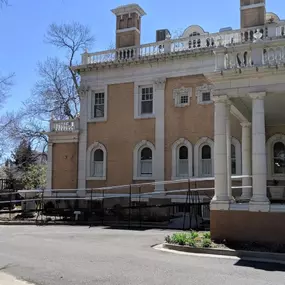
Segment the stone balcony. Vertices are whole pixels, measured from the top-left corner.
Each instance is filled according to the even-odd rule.
[[[255,43],[257,40],[268,41],[283,38],[285,39],[285,20],[277,24],[273,23],[262,26],[245,29],[234,30],[217,33],[193,36],[186,38],[182,38],[174,39],[168,38],[164,41],[125,48],[116,49],[92,53],[85,52],[82,56],[82,61],[81,66],[94,65],[107,65],[127,62],[148,60],[156,58],[179,55],[183,53],[195,53],[211,51],[221,47],[236,47],[245,44]],[[251,64],[250,55],[249,53],[245,55],[243,53],[236,61],[241,64]],[[268,56],[268,61],[272,60],[269,51]],[[230,67],[230,62],[226,64]],[[244,58],[244,57],[246,57],[246,63]]]
[[[63,120],[50,120],[50,132],[77,132],[79,129],[79,118],[75,118],[77,119]]]
[[[79,129],[80,131],[79,122],[80,122],[79,118],[74,118],[76,119],[62,120],[55,120],[51,119],[50,122],[50,129],[47,133],[49,140],[50,143],[67,143],[78,142],[79,140]]]

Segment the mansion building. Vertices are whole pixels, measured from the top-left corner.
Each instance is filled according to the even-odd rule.
[[[133,4],[118,7],[112,11],[116,18],[116,49],[94,53],[83,52],[81,64],[72,68],[81,75],[80,98],[80,117],[73,120],[61,121],[51,120],[49,134],[48,169],[48,189],[84,189],[133,184],[145,182],[157,182],[153,191],[165,191],[161,181],[215,177],[215,195],[211,202],[211,229],[213,237],[231,239],[246,240],[261,236],[266,241],[285,241],[285,205],[270,202],[268,195],[270,187],[281,197],[285,198],[284,187],[285,181],[285,23],[275,14],[266,12],[265,0],[240,0],[241,27],[237,30],[226,28],[212,34],[197,25],[189,26],[178,39],[172,39],[168,30],[156,31],[156,42],[141,45],[142,20],[146,13],[139,5]],[[240,177],[241,199],[246,203],[236,203],[231,195],[235,176]],[[276,228],[281,237],[271,233]]]

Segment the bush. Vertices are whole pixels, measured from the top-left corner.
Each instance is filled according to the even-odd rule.
[[[175,233],[171,236],[169,236],[169,235],[165,237],[165,241],[166,243],[182,245],[186,245],[192,247],[198,247],[208,248],[212,246],[212,242],[210,238],[210,233],[208,232],[204,233],[200,233],[193,231],[192,231],[188,233]]]
[[[207,239],[211,239],[211,235],[210,232],[205,232],[203,235],[204,238]]]
[[[205,238],[204,240],[203,238],[202,245],[203,248],[207,248],[211,247],[212,242],[211,239],[209,239]]]
[[[185,233],[176,233],[172,236],[171,240],[173,243],[181,245],[185,245],[186,243],[187,238],[187,234]]]

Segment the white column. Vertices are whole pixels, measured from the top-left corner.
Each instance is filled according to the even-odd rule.
[[[251,123],[243,122],[245,123],[241,123],[242,129],[242,175],[245,176],[251,176],[252,172],[251,167],[252,162],[251,147]],[[242,194],[241,199],[244,200],[250,200],[252,196],[252,188],[243,188],[242,190]],[[246,178],[242,178],[242,186],[245,187],[249,187],[252,185],[251,178],[249,177],[244,177]]]
[[[53,147],[53,143],[49,142],[48,141],[48,145],[47,162],[47,190],[53,189],[52,188],[52,176],[53,158],[52,160],[53,156],[52,153]]]
[[[164,156],[165,148],[164,149],[165,141],[165,112],[164,107],[165,103],[165,85],[166,79],[162,78],[155,81],[154,106],[154,111],[156,120],[155,121],[155,145],[154,164],[153,162],[154,169],[153,169],[155,181],[157,182],[166,180],[165,179],[164,171],[165,167],[165,160]],[[162,184],[157,186],[156,184],[155,191],[164,191],[164,185]]]
[[[231,178],[232,174],[232,170],[231,163],[232,165],[231,152],[231,146],[232,142],[231,131],[230,112],[231,105],[230,102],[227,102],[226,107],[226,130],[227,148],[227,180],[228,194],[231,200],[234,201],[234,199],[232,195],[232,180]]]
[[[227,170],[228,159],[227,154],[227,145],[226,124],[228,115],[227,110],[227,104],[228,100],[227,96],[221,96],[217,97],[214,97],[215,105],[214,130],[215,134],[214,139],[214,161],[215,191],[215,195],[211,202],[211,210],[229,210],[230,199],[228,194],[227,179],[228,181]]]
[[[269,201],[267,197],[267,178],[266,155],[265,130],[264,98],[267,94],[264,92],[257,93],[251,93],[249,94],[252,99],[252,155],[253,189],[253,194],[252,198],[250,202],[250,211],[262,211],[266,212],[269,211]]]
[[[78,159],[78,189],[85,189],[86,187],[86,165],[87,143],[87,127],[88,105],[88,96],[90,96],[90,91],[89,89],[81,92],[80,101],[80,119],[79,126],[80,131],[79,138]],[[85,192],[81,190],[77,193],[80,195],[85,196]]]

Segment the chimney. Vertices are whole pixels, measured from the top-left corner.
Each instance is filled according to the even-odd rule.
[[[265,0],[240,0],[240,4],[241,22],[241,28],[246,28],[258,26],[261,26],[265,24],[265,17],[266,13],[265,8]]]
[[[116,48],[121,48],[135,46],[140,46],[141,18],[142,16],[146,15],[145,11],[137,4],[128,4],[130,5],[119,6],[118,8],[111,10],[116,16]]]

